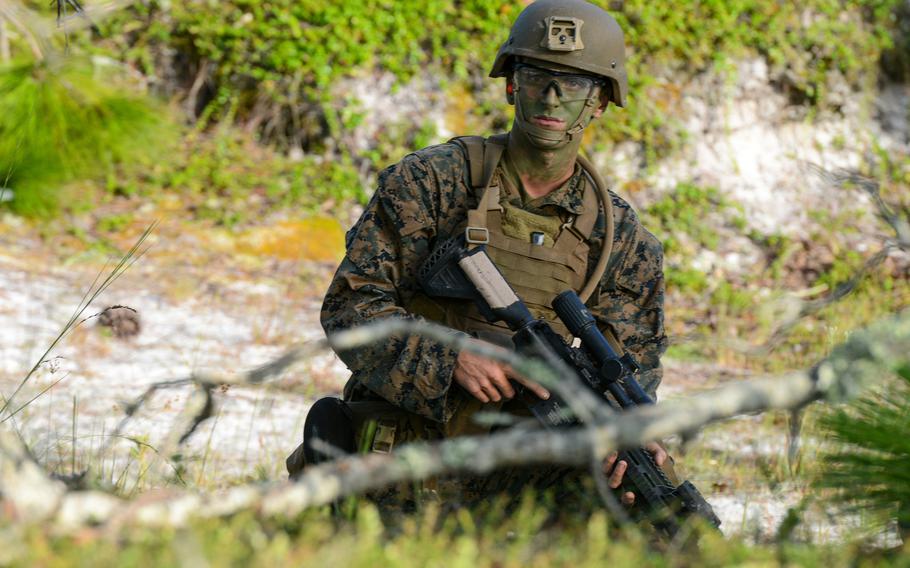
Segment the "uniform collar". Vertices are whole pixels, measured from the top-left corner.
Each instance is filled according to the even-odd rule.
[[[573,215],[580,215],[583,211],[583,199],[585,186],[584,181],[584,173],[580,165],[576,162],[572,176],[563,184],[546,195],[538,198],[530,198],[525,191],[506,150],[501,159],[500,166],[503,183],[507,185],[506,193],[521,194],[522,203],[525,208],[544,210],[552,208],[557,208]]]

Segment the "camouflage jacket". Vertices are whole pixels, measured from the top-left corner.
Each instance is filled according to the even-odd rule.
[[[321,322],[327,334],[385,317],[415,318],[404,308],[420,289],[414,275],[438,240],[447,239],[464,230],[467,209],[475,207],[477,198],[470,186],[467,161],[460,147],[449,143],[429,147],[411,154],[381,173],[376,191],[357,223],[346,235],[347,252],[330,285],[322,307]],[[661,243],[642,226],[636,214],[626,202],[611,192],[615,229],[613,251],[604,277],[587,304],[600,326],[608,326],[642,366],[640,382],[653,395],[661,379],[660,357],[666,348],[663,320],[664,285]],[[412,336],[338,353],[352,373],[344,394],[346,400],[384,399],[406,410],[444,424],[453,417],[460,397],[469,396],[452,379],[458,353],[432,340]],[[561,187],[531,203],[538,211],[577,214],[581,206],[580,170],[576,167],[576,174]],[[594,270],[606,231],[602,211],[592,234],[588,272]]]

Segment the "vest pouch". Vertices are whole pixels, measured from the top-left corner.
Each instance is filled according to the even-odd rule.
[[[502,411],[504,401],[484,403],[474,397],[463,390],[459,388],[461,396],[458,407],[451,420],[443,426],[445,437],[469,436],[486,435],[491,431],[492,426],[478,423],[475,416],[480,412],[486,412],[493,413]]]

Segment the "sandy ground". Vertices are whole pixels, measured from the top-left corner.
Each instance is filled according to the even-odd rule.
[[[168,433],[190,390],[186,387],[158,392],[120,432],[133,440],[109,437],[124,417],[125,402],[135,399],[154,383],[185,377],[197,371],[245,371],[279,356],[291,343],[323,337],[318,322],[321,292],[331,274],[330,264],[267,264],[242,269],[225,257],[191,265],[173,261],[174,248],[200,246],[181,237],[170,243],[157,242],[141,260],[84,311],[83,319],[117,303],[135,308],[141,317],[141,333],[129,339],[118,339],[95,318],[85,321],[60,343],[13,400],[12,409],[41,394],[9,422],[20,431],[37,458],[51,470],[64,475],[90,467],[125,490],[142,489],[157,482],[144,472],[155,455],[135,440],[157,447]],[[183,465],[186,481],[209,489],[250,479],[282,479],[285,457],[299,441],[307,408],[319,397],[340,392],[347,375],[344,365],[328,351],[299,364],[265,388],[231,388],[218,391],[214,417],[201,425],[185,444]],[[102,266],[97,260],[66,262],[36,240],[0,235],[0,377],[0,391],[7,398],[64,326]],[[691,476],[722,517],[724,532],[762,540],[774,535],[788,508],[797,505],[804,494],[784,484],[737,486],[726,481],[722,462],[709,457],[718,469]],[[752,462],[779,461],[786,451],[786,438],[779,429],[769,434],[762,417],[743,417],[708,433],[693,445],[703,454],[713,452]],[[667,361],[662,397],[676,397],[711,384],[743,377],[742,371]],[[807,537],[821,541],[839,538],[845,526],[820,520]]]

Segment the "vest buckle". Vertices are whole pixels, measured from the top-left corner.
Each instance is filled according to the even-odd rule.
[[[575,224],[576,218],[575,216],[570,216],[568,220],[561,226],[561,230],[567,231],[580,241],[587,241],[588,236],[581,232]]]
[[[377,427],[371,447],[371,452],[386,454],[390,453],[394,444],[397,425],[393,420],[378,420]]]
[[[465,230],[465,239],[468,244],[487,244],[490,242],[488,229],[483,227],[476,227],[468,226]]]

